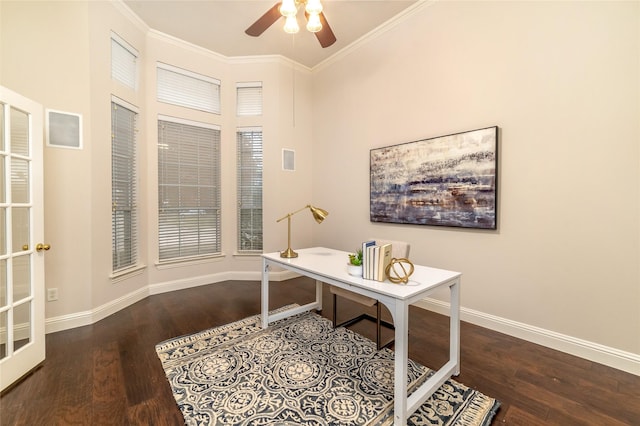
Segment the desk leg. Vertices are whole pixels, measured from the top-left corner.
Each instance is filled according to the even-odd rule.
[[[323,309],[323,282],[318,280],[316,280],[316,302],[317,306],[316,310],[320,313]]]
[[[395,353],[394,378],[394,425],[399,426],[405,426],[407,422],[407,389],[408,367],[408,305],[399,301],[395,304],[395,314],[394,318],[395,328],[395,340],[394,349]]]
[[[453,375],[460,375],[460,279],[458,278],[450,287],[450,360],[455,362],[455,366]]]
[[[261,312],[262,328],[264,329],[268,328],[269,297],[269,266],[267,262],[263,257],[262,283],[261,281]]]

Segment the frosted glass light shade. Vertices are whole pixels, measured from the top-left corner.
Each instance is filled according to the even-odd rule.
[[[309,17],[308,22],[306,26],[307,30],[313,33],[320,31],[322,29],[322,25],[319,16],[319,14],[310,14]]]
[[[297,7],[295,3],[295,0],[283,0],[279,10],[282,15],[286,17],[295,16],[297,13]]]
[[[299,30],[299,26],[295,15],[291,15],[293,16],[287,16],[285,21],[284,30],[286,33],[293,34],[297,33]]]
[[[305,8],[306,12],[312,15],[315,14],[317,15],[321,13],[323,9],[322,5],[320,1],[321,0],[308,0]]]

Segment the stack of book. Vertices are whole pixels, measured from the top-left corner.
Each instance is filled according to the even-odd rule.
[[[386,279],[385,270],[391,259],[392,246],[390,243],[378,245],[374,240],[362,242],[363,266],[363,278],[372,280],[383,281]]]

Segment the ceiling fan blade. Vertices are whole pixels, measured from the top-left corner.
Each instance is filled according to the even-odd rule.
[[[325,17],[323,11],[319,15],[320,21],[322,25],[322,29],[318,32],[315,33],[316,36],[322,47],[325,48],[330,46],[336,42],[336,38]],[[309,15],[305,10],[305,17],[309,20]]]
[[[259,36],[282,16],[279,11],[279,8],[282,2],[278,2],[270,9],[257,20],[248,28],[245,31],[246,34],[256,37]]]

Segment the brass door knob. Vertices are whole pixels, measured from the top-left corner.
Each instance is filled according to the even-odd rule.
[[[36,251],[40,252],[40,251],[44,250],[47,251],[51,248],[49,244],[38,243],[36,246]]]

